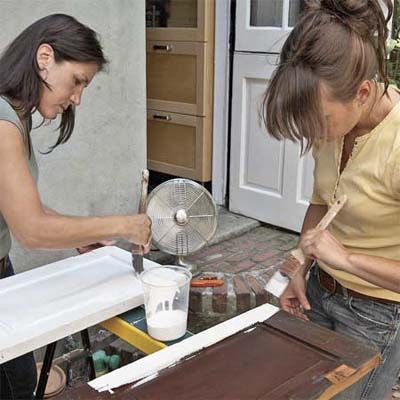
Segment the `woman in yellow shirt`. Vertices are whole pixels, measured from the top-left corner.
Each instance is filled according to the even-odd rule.
[[[388,14],[386,19],[378,0],[309,0],[305,11],[284,44],[279,64],[265,94],[263,114],[268,132],[277,139],[288,139],[301,142],[304,151],[312,149],[315,161],[314,180],[314,191],[304,222],[299,245],[308,257],[308,261],[300,273],[293,280],[280,299],[283,309],[299,317],[311,320],[336,331],[349,335],[379,348],[382,354],[382,363],[363,380],[343,393],[340,399],[380,399],[391,398],[391,388],[400,373],[400,94],[395,88],[389,87],[386,72],[386,56],[387,22],[392,12],[391,0],[385,1]],[[318,230],[314,228],[330,206],[343,193],[348,197],[346,205],[327,230]],[[313,265],[307,282],[305,276]]]

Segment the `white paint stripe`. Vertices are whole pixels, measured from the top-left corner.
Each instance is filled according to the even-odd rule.
[[[101,392],[144,379],[153,376],[155,377],[159,371],[174,364],[183,358],[195,352],[212,345],[252,325],[257,322],[261,322],[266,320],[276,313],[279,309],[271,304],[265,304],[219,324],[202,332],[136,361],[128,365],[96,379],[88,383],[91,387]]]

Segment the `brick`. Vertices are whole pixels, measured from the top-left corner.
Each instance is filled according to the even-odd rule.
[[[191,288],[190,290],[189,303],[189,310],[190,310],[194,313],[198,313],[202,312],[202,297],[204,289],[202,288]]]
[[[249,254],[246,252],[240,252],[231,255],[225,258],[225,261],[228,262],[239,262],[249,259]]]
[[[267,261],[275,257],[277,253],[276,251],[272,251],[269,250],[254,254],[250,259],[256,263],[259,263]]]
[[[264,232],[259,232],[258,234],[253,236],[252,239],[256,241],[259,244],[265,244],[269,242],[269,241],[278,237],[279,237],[279,234],[272,232],[262,231]]]
[[[249,289],[243,280],[242,277],[238,276],[234,276],[233,279],[233,284],[236,297],[236,310],[238,314],[243,312],[249,310],[251,305],[250,304],[251,295]]]
[[[276,269],[271,267],[272,268],[268,268],[264,269],[262,273],[261,274],[262,278],[266,281],[264,282],[268,282],[274,273]]]
[[[254,249],[257,245],[257,243],[255,241],[251,240],[247,240],[245,241],[241,241],[243,242],[239,243],[238,248],[240,248],[242,250],[250,250]]]
[[[213,294],[212,303],[213,311],[217,313],[226,313],[227,309],[227,282],[225,281],[224,285],[219,287],[214,287],[213,290]]]
[[[251,272],[258,272],[263,271],[266,267],[264,265],[260,264],[255,264],[255,266],[251,268]]]
[[[217,254],[212,254],[204,258],[204,262],[206,263],[213,262],[216,260],[221,259],[225,255],[221,253],[215,253]]]
[[[255,295],[256,302],[256,306],[269,302],[270,297],[268,293],[264,288],[264,284],[257,280],[255,277],[251,276],[247,276],[246,278],[247,282],[253,291]]]
[[[235,273],[248,270],[255,266],[255,263],[249,260],[245,260],[236,264],[232,264],[229,269],[229,272],[234,273]]]
[[[187,260],[192,261],[197,261],[203,258],[203,254],[200,252],[195,254],[194,254],[187,257]]]
[[[211,246],[205,250],[206,254],[205,255],[207,256],[213,254],[219,253],[223,253],[225,250],[224,246],[223,246],[219,244],[217,245],[215,245]]]
[[[275,238],[269,240],[265,242],[265,244],[264,248],[266,249],[275,250],[280,249],[280,246],[283,245],[282,240],[278,239],[280,238],[275,237]]]
[[[297,242],[297,240],[295,240],[292,238],[280,238],[278,243],[276,247],[281,250],[288,251],[292,249],[296,246]]]
[[[242,237],[231,240],[227,246],[229,246],[230,249],[234,248],[232,249],[238,250],[236,249],[247,250],[252,249],[258,244],[253,240],[248,240],[245,236],[240,236]]]
[[[218,263],[213,263],[203,266],[202,269],[203,272],[229,272],[231,266],[232,265],[226,262],[216,262]]]
[[[287,258],[288,257],[284,254],[280,254],[259,263],[265,267],[270,267],[274,265]]]
[[[220,253],[224,253],[225,251],[223,246],[219,245],[213,245],[215,246],[206,247],[192,255],[190,257],[191,260],[203,260],[207,257],[214,254]]]

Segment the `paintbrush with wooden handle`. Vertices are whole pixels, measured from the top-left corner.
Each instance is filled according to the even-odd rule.
[[[149,172],[146,168],[142,170],[141,187],[141,193],[139,207],[138,211],[140,215],[146,212],[146,205],[148,188],[149,176]],[[132,264],[133,268],[138,275],[143,271],[143,253],[142,255],[143,246],[132,244]]]
[[[290,281],[299,271],[304,264],[305,264],[306,258],[303,252],[299,247],[290,252],[288,259],[281,265],[268,282],[265,287],[266,290],[279,298],[288,285]],[[315,229],[326,229],[344,205],[347,199],[347,195],[343,195],[333,204],[317,225]]]

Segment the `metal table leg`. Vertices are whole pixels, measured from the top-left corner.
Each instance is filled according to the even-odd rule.
[[[43,363],[40,374],[38,385],[35,394],[35,400],[42,400],[44,397],[46,387],[54,356],[57,343],[58,342],[54,342],[47,345]],[[86,354],[86,358],[89,371],[89,380],[95,379],[95,372],[93,360],[91,352],[91,347],[88,329],[81,330],[82,345]]]
[[[91,380],[96,378],[94,365],[91,350],[91,346],[88,329],[85,329],[81,331],[81,335],[82,343],[84,349],[86,353],[86,358],[87,364],[89,371],[89,379]]]
[[[41,400],[43,399],[50,371],[57,343],[58,342],[54,342],[47,345],[44,359],[40,374],[38,385],[35,394],[35,400]]]

